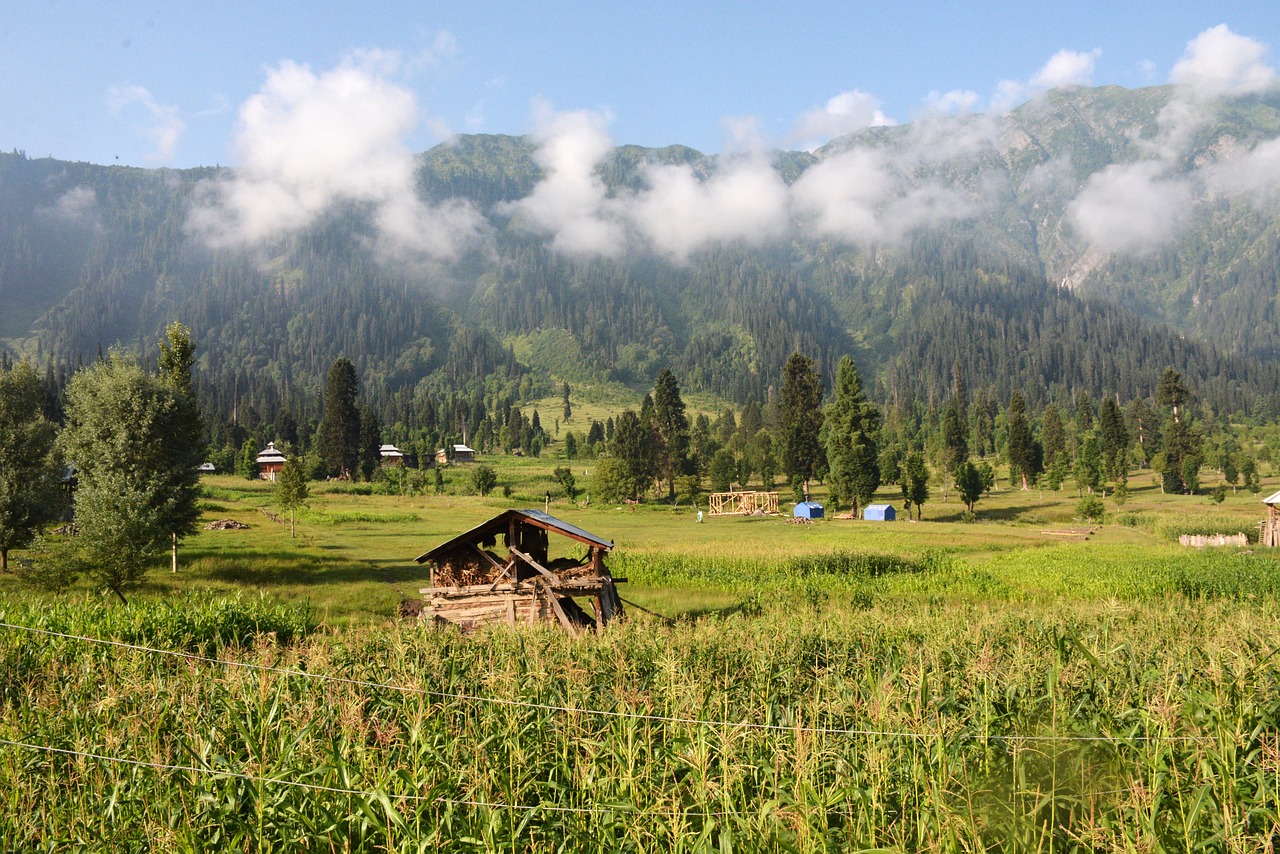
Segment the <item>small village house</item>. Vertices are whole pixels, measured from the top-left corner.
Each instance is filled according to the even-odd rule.
[[[384,444],[380,446],[380,460],[381,466],[385,468],[403,464],[404,460],[404,453],[398,448],[391,444]]]
[[[266,449],[258,453],[256,460],[256,464],[259,478],[275,482],[287,458],[275,447],[273,442],[269,442]]]
[[[459,463],[473,462],[478,452],[464,444],[455,444],[448,450],[442,448],[436,451],[436,460],[437,464],[446,464],[450,462],[450,456],[452,456],[452,462]]]

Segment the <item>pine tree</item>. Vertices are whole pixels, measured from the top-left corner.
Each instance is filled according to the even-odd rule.
[[[819,466],[821,454],[820,433],[823,417],[821,408],[822,394],[822,381],[813,360],[797,352],[791,355],[784,366],[780,416],[782,424],[783,469],[789,479],[802,481],[804,495],[808,495],[808,482]]]
[[[374,473],[378,468],[381,462],[381,426],[378,418],[371,408],[366,408],[360,411],[359,452],[359,466],[362,478],[366,481],[372,480]]]
[[[656,424],[659,443],[658,450],[658,476],[667,481],[669,498],[674,498],[676,477],[690,473],[689,454],[690,439],[688,422],[678,383],[673,373],[664,367],[658,374],[653,394],[653,416]]]
[[[160,343],[159,369],[161,378],[169,383],[178,394],[176,403],[183,426],[178,439],[185,447],[173,449],[174,453],[194,459],[198,465],[208,451],[203,439],[204,425],[197,401],[191,372],[195,359],[195,344],[190,329],[179,322],[173,322],[166,327],[166,340]],[[173,504],[173,515],[169,521],[171,528],[171,570],[176,573],[178,568],[178,545],[181,538],[194,531],[199,514],[195,502]]]
[[[833,497],[851,501],[853,517],[857,517],[861,506],[870,501],[881,480],[878,439],[881,417],[878,407],[866,399],[856,366],[850,357],[844,356],[838,364],[835,387],[835,397],[824,413],[824,428],[827,459],[830,463],[830,481]]]
[[[331,366],[325,388],[323,402],[323,414],[318,431],[319,451],[329,474],[352,478],[359,464],[360,412],[356,403],[358,383],[355,367],[347,358],[341,356]]]
[[[626,410],[618,418],[615,429],[615,436],[610,448],[610,454],[623,465],[638,494],[648,490],[657,476],[657,458],[654,431],[650,425],[643,422],[633,410]]]
[[[1020,394],[1014,392],[1010,402],[1007,419],[1007,452],[1009,461],[1012,467],[1021,477],[1022,489],[1026,490],[1039,474],[1043,466],[1043,451],[1035,441],[1028,419],[1024,400]]]
[[[1103,400],[1100,410],[1098,424],[1103,461],[1103,467],[1106,478],[1112,481],[1122,481],[1127,479],[1128,459],[1127,455],[1130,438],[1120,407],[1113,398],[1108,397]]]
[[[1041,433],[1044,459],[1046,467],[1052,467],[1057,461],[1059,457],[1065,455],[1066,449],[1066,432],[1060,411],[1055,404],[1049,403],[1044,409],[1041,419]]]

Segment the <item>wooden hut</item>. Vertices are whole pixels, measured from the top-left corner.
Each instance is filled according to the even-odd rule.
[[[572,633],[593,626],[598,630],[624,614],[616,589],[615,582],[603,560],[614,544],[539,510],[511,509],[417,557],[415,562],[432,564],[430,587],[420,589],[427,603],[422,613],[425,618],[436,616],[464,626],[504,622],[511,625],[544,621],[557,623]],[[550,533],[585,547],[583,557],[549,559]],[[575,602],[575,598],[589,598],[595,615],[589,615]],[[500,536],[506,549],[505,559],[493,551]]]
[[[267,448],[257,454],[256,463],[259,478],[272,481],[276,480],[287,458],[275,447],[273,442],[269,442]]]
[[[383,468],[403,464],[404,458],[404,453],[397,447],[392,444],[382,444],[379,449],[380,459],[380,463]]]
[[[1262,501],[1267,507],[1267,517],[1261,524],[1259,541],[1261,545],[1271,547],[1280,546],[1280,492],[1276,492]]]

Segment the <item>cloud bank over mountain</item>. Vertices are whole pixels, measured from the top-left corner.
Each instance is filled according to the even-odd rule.
[[[944,228],[981,215],[1007,194],[992,169],[976,182],[957,178],[1001,146],[1002,122],[1012,107],[1056,89],[1090,86],[1101,50],[1088,51],[1059,50],[1024,81],[1004,80],[979,112],[982,97],[967,89],[930,94],[913,124],[897,125],[871,93],[850,89],[799,116],[784,138],[765,139],[750,116],[730,120],[725,153],[710,159],[706,170],[675,162],[644,165],[637,188],[608,187],[600,170],[616,149],[608,110],[557,110],[541,98],[533,104],[535,161],[542,175],[527,195],[495,209],[558,253],[616,258],[631,251],[650,251],[681,265],[709,247],[730,243],[758,246],[789,238],[828,239],[863,245],[896,243],[921,230]],[[417,191],[417,157],[406,143],[422,113],[413,90],[396,82],[402,61],[397,55],[374,51],[350,54],[328,72],[286,61],[270,69],[260,91],[240,106],[236,143],[238,166],[198,186],[187,225],[189,233],[211,247],[251,247],[310,226],[335,207],[352,204],[370,214],[370,249],[389,261],[450,261],[483,243],[489,224],[475,204],[457,198],[428,204]],[[1066,222],[1082,243],[1104,253],[1147,255],[1177,238],[1194,218],[1197,205],[1214,196],[1248,195],[1257,204],[1272,204],[1280,193],[1280,142],[1247,140],[1192,164],[1186,161],[1199,132],[1216,118],[1224,100],[1276,91],[1280,78],[1266,60],[1267,47],[1220,24],[1194,37],[1168,75],[1174,92],[1157,117],[1155,133],[1133,139],[1137,158],[1105,165],[1080,179],[1068,169],[1040,170],[1034,180],[1060,182],[1057,191],[1068,196]],[[798,144],[811,160],[789,183],[775,164],[777,148]],[[165,111],[144,92],[120,92],[121,104],[141,106],[161,120]],[[155,144],[163,148],[180,129],[159,123]]]

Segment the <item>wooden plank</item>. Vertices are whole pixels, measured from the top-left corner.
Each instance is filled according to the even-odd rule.
[[[537,571],[546,578],[553,582],[558,582],[559,580],[555,575],[536,561],[530,556],[513,547],[508,550],[514,555]]]
[[[544,592],[554,612],[564,629],[574,636],[578,635],[577,627],[570,621],[563,609],[554,593],[549,589],[544,588]]]

